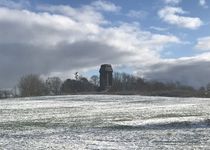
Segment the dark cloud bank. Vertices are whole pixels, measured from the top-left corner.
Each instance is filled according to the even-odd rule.
[[[184,85],[187,85],[192,86],[196,88],[198,88],[202,86],[206,86],[210,81],[210,62],[203,60],[205,61],[200,60],[202,61],[195,61],[197,62],[191,61],[183,63],[176,63],[172,64],[164,63],[159,63],[152,66],[150,68],[151,71],[147,73],[145,73],[145,77],[148,79],[152,80],[156,80],[164,82],[178,82]]]

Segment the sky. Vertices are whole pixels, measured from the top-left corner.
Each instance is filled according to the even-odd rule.
[[[210,81],[210,1],[206,0],[119,0],[26,0],[0,0],[0,88],[10,88],[14,87],[22,76],[29,74],[39,74],[44,78],[52,76],[58,76],[64,79],[73,77],[74,72],[78,72],[83,76],[97,75],[101,64],[107,63],[112,64],[114,71],[121,72],[125,72],[139,76],[147,80],[157,80],[163,82],[178,82],[198,88],[202,86],[206,86]]]

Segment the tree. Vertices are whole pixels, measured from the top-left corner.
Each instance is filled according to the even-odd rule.
[[[210,83],[208,83],[206,87],[206,90],[209,94],[210,92]]]
[[[90,80],[91,78],[91,84],[92,82],[95,86],[99,86],[99,77],[96,75],[95,75],[91,76]]]
[[[203,97],[207,96],[207,93],[205,87],[204,88],[203,86],[199,88],[198,93],[199,95],[197,96]]]
[[[64,81],[61,87],[61,90],[62,94],[69,94],[75,91],[72,90],[73,83],[71,82],[75,81],[77,80],[75,80],[68,79]]]
[[[41,96],[46,94],[46,89],[44,81],[38,76],[40,75],[31,74],[29,75],[23,76],[20,80],[18,85],[20,93],[20,96],[24,97],[33,96]]]
[[[62,82],[60,78],[58,77],[49,77],[46,81],[47,91],[48,89],[49,94],[54,95],[59,95],[60,93]]]
[[[14,96],[11,90],[5,90],[7,89],[3,90],[0,90],[0,100],[2,98],[6,98],[13,97]]]
[[[63,84],[62,85],[61,90],[63,94],[68,94],[81,92],[85,92],[94,91],[95,89],[94,85],[87,80],[87,78],[83,77],[81,77],[77,80],[69,79],[65,80]]]

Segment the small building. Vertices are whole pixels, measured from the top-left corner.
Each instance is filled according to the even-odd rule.
[[[109,64],[102,64],[100,70],[99,69],[100,75],[100,90],[107,90],[111,88],[112,84],[112,76],[113,70],[111,65]]]

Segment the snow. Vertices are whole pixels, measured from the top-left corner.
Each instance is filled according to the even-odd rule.
[[[61,149],[126,149],[130,150],[141,149],[206,149],[210,148],[210,99],[192,98],[178,98],[156,97],[132,96],[94,95],[73,95],[69,96],[56,96],[52,97],[48,96],[42,97],[24,98],[6,99],[0,100],[0,149],[14,150]]]

